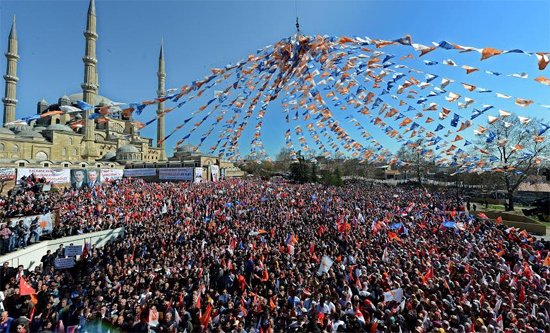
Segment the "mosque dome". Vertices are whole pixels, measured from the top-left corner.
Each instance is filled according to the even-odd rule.
[[[117,154],[122,153],[140,153],[138,149],[135,146],[131,145],[127,145],[119,147],[116,151]]]
[[[14,135],[14,133],[10,130],[9,129],[4,127],[0,127],[0,135]]]
[[[43,132],[41,131],[46,130],[46,127],[41,126],[37,126],[33,128],[33,131],[39,132]]]
[[[24,131],[31,130],[33,129],[32,126],[28,125],[29,124],[25,124],[23,125],[17,125],[13,127],[11,127],[11,130],[16,133],[18,133]]]
[[[71,128],[66,125],[60,124],[52,124],[46,128],[46,130],[51,131],[57,131],[68,132],[72,133],[73,131]],[[36,128],[35,129],[36,131]]]
[[[27,130],[20,131],[17,135],[18,137],[33,138],[43,138],[43,136],[39,133],[31,129],[27,129]]]
[[[197,151],[197,146],[190,144],[185,144],[187,145],[180,146],[177,150],[177,152],[184,153],[199,153],[198,149]]]
[[[112,152],[107,152],[102,158],[102,160],[114,160],[116,157],[116,153],[111,151]]]

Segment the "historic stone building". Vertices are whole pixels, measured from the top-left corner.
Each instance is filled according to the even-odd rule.
[[[43,99],[37,103],[37,115],[16,120],[16,85],[19,79],[17,75],[17,63],[19,59],[15,16],[8,39],[7,62],[7,72],[4,76],[5,86],[3,126],[0,130],[0,166],[23,167],[83,167],[87,166],[112,168],[136,161],[153,162],[167,161],[164,143],[153,145],[153,139],[141,137],[138,129],[131,116],[124,115],[121,109],[108,98],[98,94],[99,89],[96,53],[96,42],[98,38],[96,31],[96,13],[94,0],[90,0],[85,31],[84,81],[81,86],[83,92],[70,95],[64,95],[54,102],[49,103]],[[163,48],[161,43],[157,76],[158,80],[157,96],[163,96],[165,89],[165,70]],[[164,117],[158,120],[157,133],[157,140],[164,137]],[[90,115],[109,108],[110,116],[91,119]],[[78,99],[95,107],[89,111],[79,108]],[[158,103],[157,113],[164,112],[164,103]]]

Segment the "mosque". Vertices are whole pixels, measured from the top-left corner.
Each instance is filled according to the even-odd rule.
[[[99,36],[96,31],[96,19],[95,0],[90,0],[85,31],[84,81],[81,85],[82,92],[70,95],[64,95],[52,104],[43,99],[37,103],[36,115],[20,119],[16,119],[16,88],[18,80],[17,73],[17,65],[19,58],[15,16],[8,39],[7,62],[7,71],[5,77],[5,87],[3,125],[0,129],[0,167],[67,168],[99,168],[174,167],[191,165],[198,167],[216,164],[228,170],[227,175],[242,175],[239,169],[230,163],[213,156],[201,154],[195,147],[183,146],[168,160],[164,142],[159,140],[165,137],[164,116],[157,119],[157,145],[153,144],[153,139],[140,136],[138,127],[139,123],[134,122],[131,115],[124,114],[120,108],[107,97],[99,95],[99,89],[96,52],[96,42]],[[157,93],[159,97],[165,95],[165,67],[163,47],[161,42],[157,73],[158,83]],[[108,119],[90,119],[90,115],[107,106],[112,113]],[[84,110],[79,107],[79,100],[96,107],[91,110]],[[164,102],[157,103],[157,115],[164,112]]]

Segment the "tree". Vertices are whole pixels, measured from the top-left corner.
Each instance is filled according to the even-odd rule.
[[[311,168],[311,177],[310,177],[312,182],[317,182],[318,178],[317,165],[314,163],[312,163]]]
[[[479,152],[497,159],[501,163],[493,171],[498,172],[500,184],[507,193],[507,199],[508,201],[507,210],[514,211],[514,196],[517,189],[528,176],[539,165],[541,161],[540,157],[548,153],[550,147],[546,139],[538,135],[542,135],[542,130],[540,132],[537,124],[541,124],[541,120],[533,119],[527,124],[522,124],[516,115],[504,118],[488,125],[483,137],[477,140],[479,146],[484,148]]]
[[[414,142],[407,145],[401,146],[396,155],[401,161],[407,163],[407,167],[402,167],[403,170],[407,171],[412,171],[415,176],[420,187],[422,184],[422,171],[428,171],[432,164],[427,158],[423,156],[422,150],[424,139],[419,139]]]
[[[292,177],[293,180],[300,183],[304,183],[309,182],[310,178],[310,174],[308,165],[305,160],[303,156],[301,155],[301,151],[298,151],[297,155],[298,162],[292,163],[290,166],[290,170]]]

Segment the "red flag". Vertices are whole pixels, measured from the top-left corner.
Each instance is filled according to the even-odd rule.
[[[261,281],[267,281],[269,280],[269,276],[267,270],[268,269],[264,269],[263,271],[263,275],[262,276]]]
[[[519,302],[522,303],[524,302],[526,298],[525,292],[525,288],[522,284],[522,287],[521,287],[518,299]]]
[[[392,241],[394,239],[401,242],[401,240],[395,233],[388,231],[388,236],[390,241]]]
[[[434,267],[430,267],[426,273],[423,278],[423,283],[425,284],[429,281],[427,280],[434,277],[433,268]]]
[[[85,241],[84,246],[81,256],[81,259],[85,259],[87,256],[89,252],[88,243],[86,242]]]
[[[204,315],[200,317],[200,323],[205,327],[207,326],[210,319],[212,308],[210,304],[207,306],[207,308]]]
[[[486,215],[483,213],[478,213],[478,216],[483,219],[488,219],[487,215]]]
[[[495,222],[496,225],[498,225],[502,223],[502,217],[500,216],[498,217],[497,218]]]
[[[201,307],[201,299],[200,292],[197,297],[196,306],[197,309],[200,309]]]
[[[21,276],[19,285],[20,293],[21,296],[30,295],[35,294],[36,293],[35,289],[30,286],[24,278],[25,277]]]

